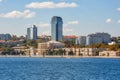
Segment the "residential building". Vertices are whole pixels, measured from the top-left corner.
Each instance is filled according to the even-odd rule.
[[[28,41],[30,39],[33,40],[37,40],[37,27],[34,25],[32,25],[32,27],[27,28],[27,37],[26,35]]]
[[[78,36],[80,37],[76,38],[76,42],[75,40],[76,44],[82,45],[86,45],[86,36]]]
[[[119,56],[119,53],[115,51],[101,51],[100,53],[99,51],[99,56],[113,56],[111,57],[115,56]]]
[[[15,46],[18,44],[21,44],[21,41],[16,41],[10,40],[8,41],[4,40],[0,40],[0,44],[8,45]]]
[[[75,41],[77,37],[78,36],[72,35],[68,36],[63,36],[63,41]]]
[[[44,42],[50,41],[51,40],[51,36],[46,35],[42,35],[37,37],[42,40]]]
[[[99,43],[103,43],[107,44],[111,42],[111,35],[107,33],[96,33],[94,34],[89,34],[86,38],[86,45],[89,45]]]
[[[57,41],[62,41],[63,32],[62,28],[63,30],[63,23],[62,18],[57,16],[53,16],[51,22],[51,33],[52,37],[51,35],[52,39],[52,40]]]
[[[69,55],[70,55],[70,53],[71,51],[73,55],[82,56],[98,56],[99,54],[99,52],[104,51],[107,49],[105,48],[98,48],[100,49],[96,48],[65,48],[63,49],[67,52],[64,54]]]
[[[0,40],[10,40],[11,39],[11,35],[9,34],[0,34]]]

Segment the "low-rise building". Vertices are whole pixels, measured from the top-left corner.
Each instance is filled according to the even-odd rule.
[[[78,36],[72,35],[70,36],[63,36],[63,41],[75,41],[77,37]]]
[[[98,48],[100,49],[96,48],[64,48],[66,52],[66,55],[70,55],[72,51],[73,56],[74,55],[81,56],[98,56],[99,55],[99,51],[100,52],[108,49],[104,48]]]
[[[64,48],[65,45],[63,43],[55,41],[51,41],[43,43],[38,43],[38,54],[42,55],[47,52],[46,51],[46,50],[53,49],[57,49]]]
[[[86,36],[79,36],[80,37],[77,37],[75,42],[77,43],[75,44],[84,45],[85,47],[86,43]]]
[[[0,40],[10,40],[11,39],[11,35],[9,34],[0,34]]]
[[[101,51],[103,52],[99,52],[99,56],[118,56],[119,55],[118,52],[114,51]]]

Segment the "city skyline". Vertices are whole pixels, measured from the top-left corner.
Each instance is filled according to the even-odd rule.
[[[19,35],[26,35],[26,28],[34,24],[37,26],[38,26],[38,35],[46,34],[47,35],[51,35],[51,27],[50,23],[52,15],[53,16],[61,16],[63,19],[64,24],[63,25],[63,35],[79,35],[77,36],[83,35],[87,35],[91,33],[100,32],[106,32],[112,35],[113,36],[120,36],[120,30],[119,32],[120,26],[120,20],[119,16],[120,12],[120,0],[114,0],[116,1],[110,0],[99,0],[101,1],[93,0],[26,0],[22,1],[10,0],[0,0],[0,33],[7,33]]]

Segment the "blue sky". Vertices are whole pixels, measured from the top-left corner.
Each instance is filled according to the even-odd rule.
[[[50,23],[52,16],[61,16],[63,19],[64,24],[63,29],[63,34],[66,35],[80,35],[78,36],[85,35],[83,36],[90,34],[90,33],[101,32],[106,32],[112,35],[113,36],[120,36],[120,0],[0,0],[0,33],[8,33],[18,35],[25,35],[26,33],[26,28],[32,26],[30,25],[34,24],[38,26],[38,35],[50,35],[51,33],[51,28]]]

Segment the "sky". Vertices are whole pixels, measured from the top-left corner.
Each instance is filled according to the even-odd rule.
[[[20,36],[22,35],[26,35],[27,31],[27,28],[32,26],[33,24],[37,26],[38,28],[38,35],[50,35],[51,33],[51,24],[50,26],[51,18],[54,16],[58,16],[62,17],[63,21],[63,34],[66,35],[70,35],[85,36],[89,34],[99,32],[103,32],[111,34],[111,36],[120,36],[120,0],[0,0],[0,34],[4,34],[8,33]]]

